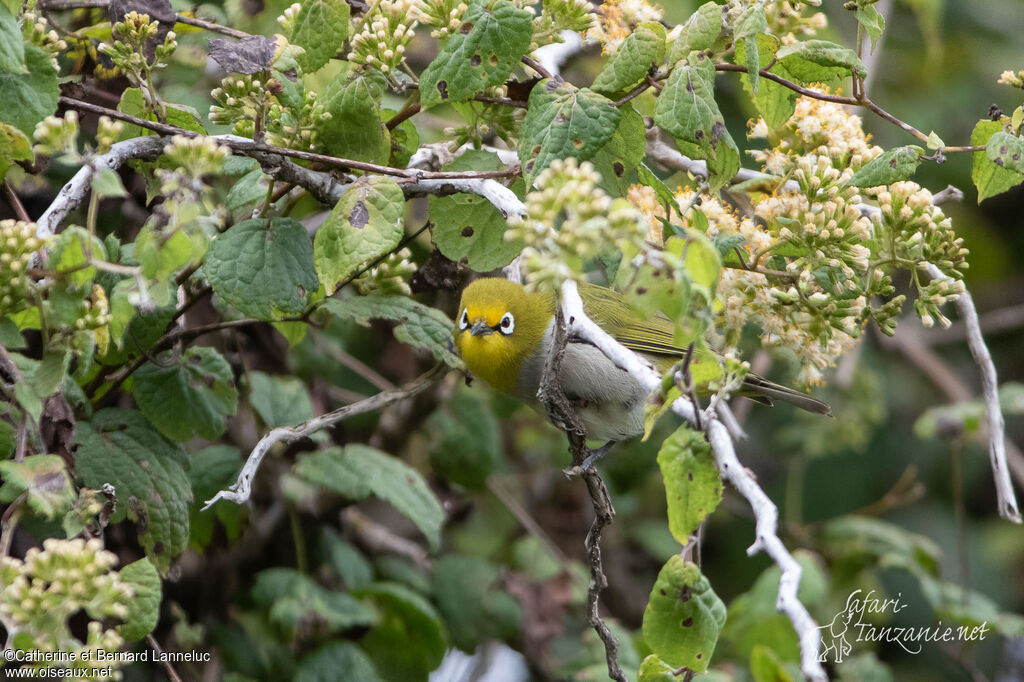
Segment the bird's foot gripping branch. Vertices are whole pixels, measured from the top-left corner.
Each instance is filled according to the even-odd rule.
[[[218,659],[208,669],[164,670],[171,679],[223,673],[254,679],[324,679],[344,670],[361,681],[424,680],[458,648],[479,656],[510,646],[545,678],[599,675],[653,682],[739,668],[758,678],[865,676],[865,666],[885,667],[874,652],[823,666],[819,634],[849,576],[880,585],[882,570],[904,570],[940,618],[962,625],[986,620],[1004,637],[1020,636],[1019,620],[969,588],[969,561],[954,585],[936,546],[883,514],[926,493],[911,464],[881,500],[803,515],[808,461],[841,452],[866,458],[903,425],[885,415],[879,355],[867,330],[890,337],[914,315],[925,327],[948,326],[953,303],[982,380],[983,404],[955,406],[917,431],[947,437],[958,527],[965,531],[967,511],[1021,521],[1010,475],[1024,479],[1024,458],[1006,437],[1003,412],[1019,409],[1019,386],[1000,385],[965,278],[970,253],[941,204],[958,192],[932,193],[910,177],[945,161],[983,200],[1024,183],[1024,108],[993,109],[963,144],[951,145],[886,110],[875,47],[887,28],[883,2],[853,0],[826,10],[851,13],[858,33],[849,46],[823,40],[826,17],[814,0],[706,2],[682,17],[647,0],[378,0],[302,0],[275,17],[233,1],[203,17],[176,12],[166,0],[43,0],[0,3],[0,471],[0,613],[7,649],[107,657],[130,648],[207,647]],[[759,578],[720,568],[743,552],[726,541],[749,532],[742,513],[711,515],[730,489],[748,502],[755,526],[748,554],[765,553],[775,563]],[[965,503],[961,454],[985,439],[996,500]],[[563,449],[545,425],[498,393],[526,402],[564,431],[590,499],[552,473]],[[586,468],[587,441],[629,441],[650,457],[616,455]],[[954,366],[919,351],[907,354],[960,400]],[[741,400],[792,403],[810,414],[774,410],[745,421]],[[912,143],[884,149],[872,143],[863,126],[876,124]],[[589,62],[571,73],[598,75],[590,82],[570,82],[559,69],[571,59]],[[743,457],[763,482],[738,460],[735,445],[746,428],[754,434]],[[1019,98],[1022,74],[1006,71],[998,80]],[[786,525],[766,492],[784,486]],[[36,593],[72,590],[63,607]],[[804,392],[769,381],[790,371]],[[672,413],[686,423],[667,435],[662,416]],[[455,380],[460,371],[481,380],[468,389]],[[702,536],[718,557],[700,560]],[[954,661],[974,673],[968,651]]]

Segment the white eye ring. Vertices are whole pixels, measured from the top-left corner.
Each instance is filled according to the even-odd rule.
[[[461,316],[459,320],[459,327],[460,331],[466,331],[469,327],[468,308],[463,310],[463,311]]]
[[[510,312],[506,312],[501,319],[498,328],[499,332],[505,335],[509,335],[514,331],[515,325],[514,317]]]

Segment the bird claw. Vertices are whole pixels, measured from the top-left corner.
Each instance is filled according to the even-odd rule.
[[[587,455],[581,464],[572,466],[562,470],[567,478],[571,478],[582,475],[591,470],[596,462],[607,454],[610,449],[615,445],[616,441],[609,441],[604,445],[596,449],[586,449]]]

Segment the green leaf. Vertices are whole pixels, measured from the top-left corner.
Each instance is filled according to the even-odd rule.
[[[642,116],[628,104],[620,108],[621,119],[612,137],[590,160],[602,177],[599,186],[614,197],[625,197],[630,186],[635,182],[636,172],[645,154],[646,144],[646,133]]]
[[[166,123],[197,133],[205,134],[199,115],[195,110],[188,106],[165,103],[166,117]],[[118,111],[146,120],[156,122],[158,118],[155,113],[147,108],[144,96],[139,88],[128,88],[123,91],[117,107]],[[124,139],[157,134],[156,132],[130,124],[126,124],[121,137]]]
[[[0,69],[11,72],[22,74],[27,72],[24,47],[25,43],[17,19],[5,5],[0,4]]]
[[[742,43],[746,52],[749,56],[748,75],[750,90],[755,96],[758,92],[760,60],[759,55],[759,38],[767,29],[767,21],[763,7],[755,3],[744,10],[736,22],[734,33],[737,48]]]
[[[622,114],[610,100],[588,89],[577,89],[561,80],[544,79],[531,90],[527,113],[523,121],[518,149],[518,155],[527,179],[527,185],[531,186],[537,175],[556,159],[575,158],[581,161],[590,160],[613,137]]]
[[[883,33],[885,28],[885,19],[883,15],[879,13],[874,4],[858,5],[854,15],[856,19],[871,39],[871,51],[873,52],[876,46],[877,41]]]
[[[10,503],[22,495],[26,495],[26,501],[30,509],[37,514],[49,520],[53,520],[62,516],[70,510],[76,496],[72,482],[63,459],[57,455],[30,455],[19,461],[8,460],[0,462],[0,476],[3,480],[3,484],[0,488],[0,500]]]
[[[140,410],[161,433],[172,440],[185,441],[196,435],[208,439],[215,439],[225,431],[225,416],[236,414],[238,394],[230,365],[215,349],[208,347],[191,347],[179,354],[174,351],[167,351],[141,366],[134,375],[133,393]]]
[[[645,164],[641,163],[638,168],[638,182],[653,189],[657,200],[663,205],[670,207],[675,206],[678,212],[678,206],[674,194],[662,180]]]
[[[657,124],[677,139],[695,145],[705,152],[700,157],[714,158],[721,146],[719,141],[728,134],[724,120],[714,97],[714,66],[708,58],[698,58],[695,62],[679,64],[673,71],[657,100],[654,117]]]
[[[330,114],[329,118],[317,117],[315,125],[321,140],[329,153],[339,157],[374,163],[387,163],[391,152],[390,134],[381,117],[381,100],[385,84],[382,75],[375,71],[356,70],[352,64],[346,62],[345,67],[333,80],[319,99],[318,109]]]
[[[509,264],[525,245],[521,240],[505,240],[507,224],[505,219],[490,202],[476,195],[466,194],[456,194],[449,196],[432,196],[428,198],[429,214],[433,226],[432,235],[439,250],[445,257],[458,262],[464,262],[472,269],[479,272],[487,272]],[[497,155],[489,152],[470,150],[442,169],[447,171],[492,170],[502,167]],[[513,188],[523,189],[523,183],[518,179]]]
[[[19,73],[12,71],[0,71],[0,100],[4,105],[0,110],[0,122],[7,123],[19,129],[31,139],[36,124],[56,112],[59,95],[57,74],[49,54],[36,45],[24,44],[24,63],[27,68]],[[19,29],[17,40],[22,41]]]
[[[225,208],[233,215],[245,211],[252,215],[251,211],[255,204],[265,199],[271,178],[263,172],[261,168],[257,168],[242,176],[231,188],[225,198]]]
[[[332,448],[315,452],[300,459],[294,467],[295,473],[311,482],[325,487],[350,499],[359,500],[372,494],[389,502],[412,521],[427,538],[432,549],[437,550],[440,542],[440,530],[445,518],[442,507],[418,471],[396,458],[365,445],[354,444],[343,448]]]
[[[305,0],[295,22],[293,31],[290,37],[291,44],[301,46],[305,51],[297,59],[302,71],[307,74],[315,72],[325,65],[338,52],[348,35],[350,10],[348,3],[343,0]]]
[[[308,391],[304,382],[296,377],[282,377],[272,376],[256,370],[248,373],[251,389],[248,401],[266,425],[271,428],[301,424],[313,417],[313,410]]]
[[[127,195],[126,191],[117,172],[112,169],[104,167],[97,169],[92,179],[92,190],[100,197],[123,197]]]
[[[857,187],[876,187],[882,185],[888,185],[898,181],[905,180],[913,174],[923,159],[924,151],[920,146],[910,145],[890,149],[857,170],[846,185]]]
[[[45,398],[56,392],[61,385],[68,369],[71,355],[65,348],[50,348],[45,351],[42,361],[30,372],[25,372],[25,381],[39,398]]]
[[[188,503],[192,494],[186,469],[188,462],[181,446],[166,439],[137,411],[110,408],[96,413],[91,422],[79,421],[76,426],[76,471],[84,486],[99,490],[107,483],[114,486],[118,502],[110,521],[116,523],[130,517],[135,522],[140,543],[161,573],[167,573],[172,559],[185,549],[189,535]]]
[[[462,367],[461,359],[450,350],[453,323],[441,311],[424,305],[404,296],[370,295],[339,299],[328,299],[323,307],[334,315],[365,326],[373,319],[395,320],[399,323],[394,329],[394,335],[397,340],[430,351],[436,359],[456,368]]]
[[[444,102],[459,102],[469,99],[477,92],[486,88],[503,84],[529,48],[532,37],[532,14],[505,0],[489,3],[473,0],[462,18],[462,23],[457,30],[452,32],[438,55],[421,74],[419,87],[422,105],[425,109]]]
[[[762,645],[757,645],[752,649],[750,660],[751,673],[755,682],[793,682],[793,677],[786,671],[779,656],[769,647]]]
[[[753,92],[751,80],[744,81],[744,88],[751,96],[754,104],[770,131],[774,131],[783,126],[794,113],[797,93],[786,87],[767,79],[761,82],[757,92]],[[778,38],[763,33],[758,35],[756,40],[759,68],[765,68],[771,63],[780,45]],[[748,44],[753,48],[755,41],[744,41],[736,46],[736,63],[745,66],[749,64],[746,53]],[[784,78],[791,79],[791,74],[780,64],[775,64],[770,71]]]
[[[480,558],[446,555],[436,562],[431,582],[431,588],[435,602],[449,630],[451,644],[470,654],[480,643],[494,639],[499,640],[513,638],[518,631],[521,612],[519,605],[510,595],[501,590],[499,567]]]
[[[644,639],[653,652],[669,664],[678,668],[684,666],[700,674],[707,669],[720,633],[726,619],[726,608],[696,565],[685,561],[678,555],[673,555],[661,569],[650,595],[650,600],[644,614],[642,627]]]
[[[157,280],[165,280],[191,262],[193,254],[193,243],[184,231],[178,230],[168,235],[161,234],[147,224],[140,232],[134,244],[135,255],[146,277]]]
[[[90,236],[84,228],[77,226],[70,226],[59,235],[50,252],[49,263],[50,268],[65,273],[69,282],[77,287],[84,287],[92,282],[96,274],[95,266],[87,265],[90,256],[97,260],[104,260],[106,255],[103,243],[98,239]]]
[[[650,22],[639,25],[626,39],[610,58],[591,86],[592,90],[608,97],[628,91],[643,81],[653,66],[659,65],[664,58],[666,49],[666,33],[664,27],[657,23]]]
[[[379,682],[380,678],[368,656],[352,642],[336,641],[327,643],[302,659],[295,673],[294,682],[335,682],[342,670],[346,682]]]
[[[190,528],[190,545],[200,551],[206,548],[213,539],[215,522],[219,521],[223,527],[228,540],[234,540],[241,534],[243,518],[246,512],[245,507],[237,505],[216,505],[212,510],[202,511],[203,501],[210,499],[219,491],[224,489],[235,481],[242,465],[240,451],[235,446],[215,445],[203,449],[191,455],[189,474],[194,500],[189,506]]]
[[[804,84],[828,81],[855,73],[862,78],[867,76],[866,68],[854,51],[832,42],[819,40],[810,40],[790,44],[781,48],[776,55],[780,62],[799,82]]]
[[[321,534],[322,544],[330,565],[341,579],[347,589],[358,589],[370,583],[373,578],[373,567],[362,553],[330,527],[324,527]]]
[[[710,446],[701,434],[684,425],[663,442],[657,458],[664,482],[668,507],[669,528],[676,540],[684,546],[689,542],[690,537],[709,514],[717,507],[721,500],[723,487],[712,455]]]
[[[1001,167],[995,164],[988,156],[986,150],[972,153],[972,179],[978,190],[978,203],[989,197],[997,195],[1024,182],[1024,174],[1007,167]],[[1000,122],[983,119],[976,124],[971,136],[971,146],[986,146],[994,134],[1003,131],[1003,126]]]
[[[445,409],[435,411],[428,419],[425,425],[429,432],[435,436],[434,446],[430,450],[431,467],[449,481],[477,490],[484,488],[486,480],[500,461],[502,449],[500,426],[492,411],[480,400],[467,392],[459,392],[452,397]]]
[[[650,654],[644,658],[639,669],[638,676],[639,682],[678,682],[679,677],[676,673],[676,667],[668,664],[655,654]]]
[[[670,48],[667,61],[669,65],[674,65],[680,60],[685,58],[694,50],[706,50],[714,46],[723,30],[723,6],[713,1],[701,5],[687,20],[682,26],[680,33]]]
[[[329,634],[350,628],[371,625],[377,620],[372,610],[349,594],[326,589],[304,574],[289,568],[270,568],[259,573],[252,591],[255,603],[269,608],[269,619],[294,634],[319,625]]]
[[[15,427],[11,424],[5,421],[0,421],[0,459],[6,459],[11,457],[15,450],[17,436]]]
[[[397,247],[403,235],[405,205],[403,192],[394,180],[377,174],[358,178],[344,193],[318,231],[314,241],[314,263],[321,282],[328,294],[333,293],[340,282],[346,280],[371,261]]]
[[[314,266],[313,245],[303,225],[290,217],[270,219],[251,219],[236,224],[215,239],[210,248],[204,266],[204,271],[214,292],[244,315],[268,321],[303,313],[311,294],[319,288],[319,280]]]
[[[365,651],[369,654],[382,678],[390,682],[407,682],[411,680],[424,680],[442,662],[447,646],[447,639],[440,618],[435,610],[423,597],[402,585],[391,583],[374,583],[356,592],[358,596],[371,599],[382,615],[380,621],[360,642]]]
[[[1024,140],[1001,130],[992,135],[986,144],[986,157],[997,166],[1019,173],[1024,173]]]
[[[128,614],[123,623],[117,627],[118,633],[127,641],[139,641],[155,629],[159,619],[162,594],[162,583],[156,567],[145,557],[122,568],[119,572],[121,579],[132,587],[133,591],[132,599],[127,602]]]
[[[910,532],[886,521],[860,516],[846,515],[826,523],[820,536],[823,554],[877,563],[892,567],[901,567],[916,573],[937,574],[941,552],[937,545],[927,537]]]
[[[31,149],[31,143],[28,137],[20,130],[6,123],[0,123],[0,182],[4,179],[8,170],[18,161],[28,161],[34,158]]]

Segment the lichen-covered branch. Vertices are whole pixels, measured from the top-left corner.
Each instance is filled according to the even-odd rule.
[[[205,502],[203,509],[207,509],[221,498],[238,504],[246,503],[251,495],[251,485],[262,461],[272,446],[278,443],[289,443],[331,426],[349,417],[379,409],[410,398],[423,391],[444,374],[444,365],[439,364],[410,383],[391,391],[384,391],[359,402],[344,406],[295,426],[275,428],[265,435],[257,444],[247,459],[240,472],[235,483]]]
[[[999,401],[997,374],[989,351],[982,335],[979,319],[972,297],[966,290],[956,298],[955,304],[964,322],[969,349],[980,369],[988,426],[990,464],[994,474],[999,514],[1005,518],[1016,523],[1022,522],[1011,480],[1007,462],[1005,442],[1005,424]],[[950,280],[935,264],[927,264],[927,272],[933,279]]]
[[[727,428],[711,413],[705,421],[705,429],[722,477],[747,499],[755,516],[757,537],[747,552],[752,555],[760,551],[767,553],[780,568],[781,574],[776,608],[788,616],[799,638],[801,654],[801,669],[809,679],[818,681],[827,679],[818,657],[820,639],[816,624],[796,595],[803,570],[777,536],[778,511],[775,505],[737,458]],[[592,344],[621,369],[630,373],[648,392],[659,388],[661,379],[653,366],[620,344],[587,316],[575,282],[564,282],[561,291],[561,307],[570,336]],[[680,398],[673,403],[672,410],[691,423],[696,423],[696,409],[688,399]]]

